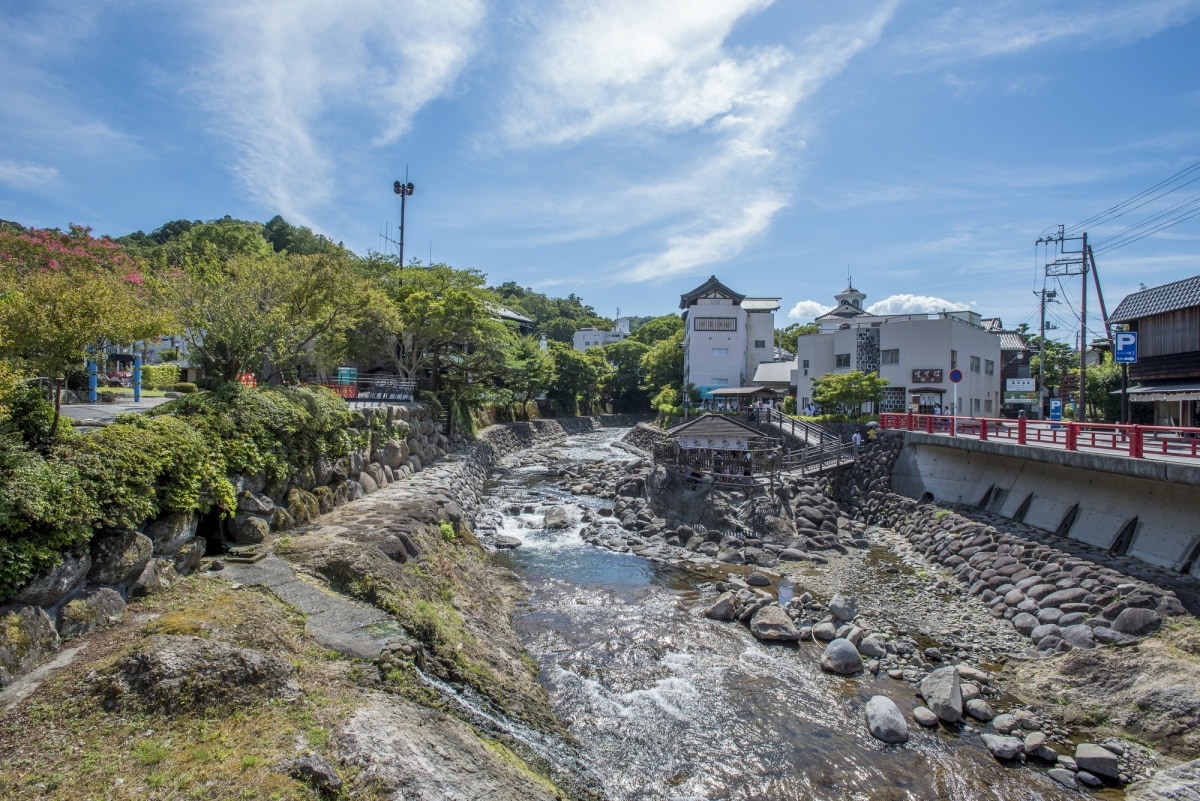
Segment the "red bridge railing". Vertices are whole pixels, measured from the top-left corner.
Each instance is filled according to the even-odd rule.
[[[1037,420],[1024,418],[1012,419],[966,417],[909,413],[884,413],[879,416],[880,426],[885,429],[913,431],[950,436],[968,436],[982,440],[1001,440],[1023,445],[1059,447],[1072,452],[1083,449],[1105,451],[1133,458],[1145,458],[1155,456],[1200,459],[1200,428]]]

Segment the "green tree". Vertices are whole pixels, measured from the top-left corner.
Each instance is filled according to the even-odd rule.
[[[683,322],[681,316],[674,314],[669,314],[651,319],[632,331],[628,339],[645,345],[651,346],[660,341],[667,340],[683,333]]]
[[[130,344],[170,330],[170,317],[140,268],[114,241],[93,238],[87,228],[72,225],[69,231],[30,229],[27,233],[0,227],[0,302],[0,351],[37,373],[55,381],[55,410],[49,438],[57,434],[62,390],[67,374],[105,344]]]
[[[1088,366],[1086,373],[1087,386],[1085,395],[1088,406],[1088,419],[1094,422],[1107,422],[1112,423],[1120,421],[1121,403],[1120,395],[1121,383],[1121,366],[1115,363],[1110,353],[1101,353],[1101,361],[1097,364]]]
[[[263,236],[272,246],[276,252],[284,252],[294,255],[312,255],[329,252],[340,248],[327,238],[316,234],[309,228],[302,226],[293,226],[277,214],[263,226]]]
[[[568,414],[578,414],[580,397],[597,393],[601,376],[596,360],[577,351],[569,345],[551,340],[548,344],[548,351],[554,365],[554,382],[549,394],[551,401]]]
[[[644,377],[641,366],[643,358],[650,348],[641,342],[628,339],[622,341],[611,343],[603,347],[604,356],[612,367],[608,388],[614,412],[632,412],[647,409],[648,397],[643,383]]]
[[[1064,382],[1072,392],[1078,386],[1078,356],[1068,345],[1051,339],[1045,339],[1044,388],[1049,389],[1062,390]],[[1030,375],[1037,378],[1042,362],[1041,351],[1044,339],[1037,335],[1027,336],[1027,342],[1033,354],[1030,363]],[[1062,393],[1058,393],[1061,398]]]
[[[888,381],[876,373],[854,370],[847,373],[829,373],[819,378],[812,379],[812,400],[824,408],[837,408],[856,417],[861,414],[861,406],[869,401],[878,405],[882,397],[884,388],[888,385]]]
[[[554,363],[548,353],[541,348],[539,340],[531,336],[513,337],[508,353],[504,382],[513,395],[515,400],[522,403],[530,401],[545,393],[550,387],[554,379]]]
[[[775,345],[793,354],[797,352],[797,341],[800,336],[805,336],[819,333],[819,325],[814,322],[804,324],[794,323],[782,329],[775,329]]]
[[[656,393],[664,386],[680,387],[683,381],[683,331],[679,330],[672,337],[655,342],[642,358],[641,369],[645,377],[643,386],[649,393]]]

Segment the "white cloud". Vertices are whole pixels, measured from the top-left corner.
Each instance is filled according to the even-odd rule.
[[[949,300],[933,296],[927,296],[907,294],[895,294],[875,303],[867,305],[867,312],[878,315],[927,314],[948,311],[960,311],[970,309],[975,304]]]
[[[383,0],[334,5],[320,0],[276,0],[222,8],[206,7],[199,26],[209,45],[208,59],[197,71],[195,89],[215,115],[213,128],[230,139],[238,152],[234,172],[257,200],[295,222],[310,223],[312,214],[334,196],[336,154],[330,131],[338,125],[364,125],[358,136],[377,145],[393,143],[409,130],[413,116],[426,104],[449,89],[474,51],[474,41],[484,17],[483,0],[410,0],[401,8]]]
[[[611,177],[615,190],[597,194],[589,181],[585,197],[562,197],[536,204],[561,221],[556,238],[634,233],[652,225],[667,231],[650,243],[647,254],[620,275],[627,282],[702,272],[714,263],[727,262],[768,229],[777,212],[789,204],[795,179],[792,151],[807,122],[796,119],[797,108],[864,49],[875,44],[895,7],[891,1],[867,20],[818,28],[805,41],[733,47],[726,41],[740,20],[766,9],[769,0],[693,2],[684,14],[669,0],[613,0],[607,3],[567,4],[541,23],[524,49],[531,55],[515,74],[502,127],[506,142],[515,149],[570,148],[585,140],[605,139],[641,156],[636,174]]]
[[[1014,53],[1052,43],[1074,47],[1123,44],[1150,37],[1164,30],[1185,24],[1200,14],[1200,5],[1194,0],[1144,0],[1135,4],[1122,0],[1095,0],[1086,4],[1046,2],[1042,0],[994,0],[985,4],[954,5],[897,42],[894,49],[910,67]]]
[[[57,168],[24,162],[0,159],[0,184],[6,184],[15,188],[25,190],[41,190],[58,185],[61,180],[61,174]]]
[[[815,318],[833,310],[834,306],[824,304],[811,300],[803,300],[796,303],[788,312],[788,318],[802,322],[813,322]]]

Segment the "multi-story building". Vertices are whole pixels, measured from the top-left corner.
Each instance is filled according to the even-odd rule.
[[[604,330],[591,327],[578,330],[573,334],[573,346],[575,350],[583,352],[592,347],[598,347],[625,340],[629,335],[629,317],[622,317],[617,319],[616,328],[612,330]]]
[[[1032,352],[1020,331],[1005,329],[1000,318],[985,318],[980,322],[983,328],[997,335],[1000,339],[1001,352],[999,369],[1002,394],[1000,416],[1016,417],[1023,411],[1034,418],[1040,416],[1036,379],[1032,376],[1030,363]]]
[[[680,305],[685,328],[684,349],[684,365],[685,383],[695,386],[704,398],[710,398],[713,390],[747,386],[760,363],[772,361],[774,350],[774,313],[779,309],[779,298],[752,298],[733,291],[713,276],[696,289],[682,295]]]
[[[1001,338],[983,328],[980,315],[970,311],[949,311],[931,314],[873,315],[861,306],[866,295],[851,286],[836,296],[837,308],[816,318],[820,332],[798,338],[796,372],[798,408],[804,409],[810,401],[812,381],[830,373],[875,372],[888,381],[879,411],[891,412],[911,410],[929,413],[938,408],[966,416],[996,416],[1002,399],[999,370]],[[961,370],[961,380],[957,384],[951,380],[954,370]]]

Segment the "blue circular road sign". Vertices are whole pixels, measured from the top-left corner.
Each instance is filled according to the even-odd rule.
[[[959,369],[952,369],[949,374],[949,380],[954,383],[957,383],[961,381],[963,377],[963,372]]]

